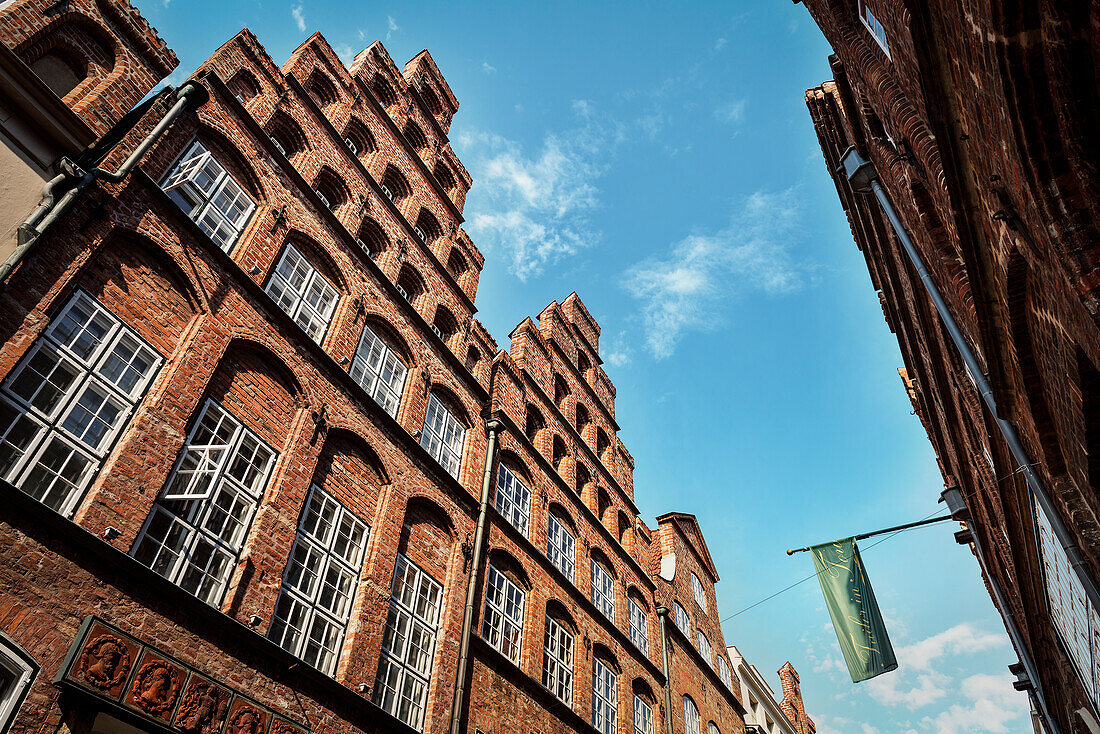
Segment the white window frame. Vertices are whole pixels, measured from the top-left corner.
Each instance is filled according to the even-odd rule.
[[[458,479],[461,469],[463,450],[466,430],[434,392],[429,397],[420,442],[432,457],[452,476]]]
[[[616,734],[617,726],[617,691],[618,675],[598,657],[594,657],[593,666],[592,705],[593,726],[602,734]]]
[[[160,186],[221,249],[229,251],[244,230],[256,207],[255,203],[247,192],[198,139],[192,141],[170,169]]]
[[[482,635],[487,643],[514,663],[518,664],[522,650],[525,592],[490,563],[487,569]]]
[[[442,341],[447,341],[443,331],[437,324],[433,323],[430,328],[435,335]]]
[[[287,244],[272,270],[264,289],[280,308],[285,312],[318,344],[322,343],[327,332],[340,299],[340,293],[294,245]]]
[[[378,335],[370,326],[365,325],[358,346],[350,367],[350,376],[390,415],[396,418],[401,402],[408,371],[407,367],[393,348],[383,340]]]
[[[353,155],[357,156],[359,152],[358,146],[354,143],[353,139],[349,136],[345,136],[343,139],[347,148]]]
[[[685,734],[701,734],[700,730],[701,722],[699,712],[696,704],[686,693],[683,697],[684,725]]]
[[[422,243],[427,243],[427,234],[423,229],[418,226],[414,226],[414,232],[418,237]]]
[[[721,734],[721,731],[713,721],[708,721],[708,734]]]
[[[269,135],[269,138],[273,145],[280,154],[284,159],[288,158],[286,149],[276,136],[272,135]]]
[[[633,694],[633,730],[634,734],[654,734],[653,707],[637,694]]]
[[[686,610],[678,601],[674,601],[674,608],[675,624],[684,635],[690,639],[691,635],[691,622]]]
[[[331,211],[333,210],[333,206],[327,196],[322,193],[319,189],[315,189],[314,192],[325,208]]]
[[[704,633],[702,629],[697,629],[697,641],[697,648],[701,655],[710,663],[712,656],[712,650],[709,640]]]
[[[547,554],[552,563],[572,582],[574,581],[576,560],[576,539],[565,524],[553,513],[548,513]]]
[[[611,620],[615,621],[615,590],[614,579],[610,572],[594,558],[591,563],[591,597],[594,604]]]
[[[859,17],[862,24],[868,31],[879,47],[884,52],[888,59],[892,59],[888,36],[884,27],[864,0],[859,0]]]
[[[395,197],[393,193],[388,186],[381,182],[377,182],[379,187],[383,193],[391,202],[396,202]]]
[[[529,536],[531,513],[531,493],[527,486],[522,482],[518,475],[501,462],[498,467],[495,497],[494,502],[495,507],[502,516],[525,537]]]
[[[721,654],[718,657],[718,671],[721,679],[732,692],[732,675],[730,667],[725,658]]]
[[[544,643],[543,685],[567,705],[572,705],[573,683],[574,637],[563,625],[549,615],[546,619]]]
[[[178,458],[130,554],[161,575],[214,607],[220,604],[250,531],[254,514],[264,493],[279,454],[239,419],[212,399],[206,399]],[[209,431],[208,416],[213,416],[214,428],[211,437],[226,436],[220,443],[196,443],[200,431]],[[154,536],[154,529],[162,522],[168,523],[162,537]],[[199,585],[188,589],[193,572],[200,574]],[[243,478],[234,474],[242,465],[249,469]],[[147,546],[152,555],[145,560],[140,557]],[[226,502],[236,515],[225,512]],[[256,464],[255,459],[266,454],[263,462]],[[224,426],[229,433],[220,433]]]
[[[310,665],[331,676],[335,674],[355,599],[370,528],[337,500],[317,485],[312,485],[300,519],[297,534],[284,573],[281,589],[268,634],[269,638]]]
[[[422,731],[434,664],[436,640],[443,597],[443,587],[400,552],[395,563],[389,612],[384,630],[377,678],[373,693],[375,703],[417,731]],[[389,673],[393,674],[393,686],[387,685],[384,679]],[[417,634],[415,646],[411,644],[410,630]]]
[[[648,615],[643,607],[634,599],[628,597],[629,622],[630,630],[630,637],[632,641],[644,654],[649,655],[648,638]]]
[[[706,614],[708,608],[706,591],[697,575],[693,572],[691,572],[692,591],[694,600],[700,609]]]
[[[85,291],[77,290],[34,343],[0,386],[0,476],[64,516],[70,516],[136,410],[159,371],[164,359],[148,342]]]
[[[39,671],[39,666],[32,656],[10,638],[7,634],[0,632],[0,666],[10,677],[8,685],[0,689],[0,733],[7,732],[13,723],[34,679]]]

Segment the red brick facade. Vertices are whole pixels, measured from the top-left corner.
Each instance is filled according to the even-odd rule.
[[[95,183],[39,240],[0,293],[0,370],[5,429],[22,414],[39,432],[6,434],[0,489],[0,628],[41,666],[12,730],[115,731],[98,713],[147,728],[157,716],[172,730],[194,730],[173,709],[189,696],[182,681],[206,680],[249,705],[252,719],[316,731],[449,731],[457,685],[467,690],[456,731],[594,731],[600,715],[615,717],[603,730],[632,734],[637,711],[649,710],[648,732],[684,731],[684,694],[698,705],[701,732],[743,733],[742,706],[718,668],[725,655],[714,590],[718,577],[694,517],[668,514],[651,531],[632,497],[634,460],[618,437],[614,387],[601,367],[598,325],[575,293],[518,324],[503,352],[473,315],[482,255],[460,226],[470,178],[446,137],[459,103],[426,50],[399,69],[377,42],[345,68],[323,37],[314,34],[279,67],[246,29],[228,41],[192,77],[209,92],[209,101],[178,119],[122,183]],[[42,408],[23,388],[48,353],[67,366],[80,364],[79,341],[66,342],[73,304],[96,304],[112,327],[102,344],[143,344],[154,366],[100,446],[74,450],[93,462],[68,491],[30,457],[89,439],[76,397]],[[294,564],[318,536],[311,509],[320,496],[368,531],[359,555],[329,545],[326,569],[353,566],[331,672],[276,645],[275,623],[291,593]],[[81,82],[65,100],[104,132],[172,66],[171,54],[125,3],[87,0],[87,7],[130,19],[149,47],[116,55],[136,76],[104,95]],[[396,633],[406,612],[436,628],[417,664],[426,684],[422,713],[402,714],[380,701],[389,660],[417,626]],[[65,652],[83,655],[98,638],[79,632],[90,615],[157,660],[165,685],[96,649],[99,679],[117,675],[126,692],[90,685]],[[703,583],[706,606],[691,613],[712,649],[706,658],[668,626],[673,707],[666,709],[659,605],[692,601],[691,570]],[[113,171],[172,106],[171,90],[157,95],[99,165]],[[546,686],[548,619],[572,642],[569,695]],[[3,41],[14,48],[48,24],[57,39],[77,32],[42,15],[43,2],[17,2],[4,8],[24,29]],[[488,576],[520,598],[518,635],[495,636],[502,614],[489,610]],[[477,574],[467,679],[457,681],[467,589]],[[483,480],[490,482],[484,554],[472,557]],[[111,352],[71,384],[99,385],[119,352]],[[263,727],[247,727],[232,703],[225,712],[226,733],[263,734]],[[283,302],[274,289],[299,277],[317,287]],[[529,494],[512,508],[498,484],[509,476]],[[671,585],[655,575],[670,551],[681,564]],[[488,458],[487,418],[501,423],[497,452]],[[572,537],[572,570],[550,547]],[[406,376],[391,383],[376,375],[398,363]],[[372,356],[367,326],[392,362]],[[596,661],[610,676],[594,692]],[[28,495],[58,499],[57,514]],[[230,231],[223,249],[209,234]]]
[[[805,5],[836,51],[830,61],[836,79],[808,92],[806,98],[825,157],[890,328],[903,352],[902,380],[936,452],[946,485],[961,488],[971,517],[960,543],[977,538],[984,551],[990,593],[1004,592],[1003,616],[1020,633],[1019,655],[1032,658],[1038,679],[1019,683],[1045,702],[1052,732],[1096,731],[1097,617],[1035,503],[1002,431],[981,396],[875,198],[856,193],[836,167],[850,145],[874,164],[884,188],[991,385],[998,413],[1019,435],[1031,467],[1081,556],[1083,578],[1097,578],[1100,545],[1098,375],[1100,352],[1096,273],[1100,227],[1095,126],[1098,115],[1096,3],[1082,1],[1032,4],[982,0],[832,2],[805,0]],[[1059,636],[1078,651],[1069,656]]]

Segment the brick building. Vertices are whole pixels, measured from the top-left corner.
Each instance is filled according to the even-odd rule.
[[[1017,688],[1029,690],[1037,716],[1050,732],[1096,732],[1100,691],[1100,598],[1096,584],[1100,547],[1100,336],[1097,267],[1100,262],[1100,209],[1096,123],[1100,114],[1096,58],[1100,43],[1096,2],[1018,3],[995,0],[866,0],[803,2],[831,44],[833,79],[805,95],[826,160],[890,327],[903,353],[902,382],[933,444],[947,488],[959,488],[965,505],[952,508],[967,524],[956,538],[972,548],[1020,659]],[[842,160],[857,164],[859,155],[874,168],[841,170]]]
[[[736,647],[731,645],[728,652],[740,692],[739,697],[746,710],[745,716],[746,734],[814,734],[816,726],[812,719],[806,714],[801,694],[799,675],[788,660],[778,671],[783,698],[777,699],[769,683],[754,665],[747,661]]]
[[[46,195],[19,210],[0,297],[0,731],[291,733],[361,731],[735,734],[745,729],[717,616],[716,573],[694,517],[670,513],[650,530],[633,501],[633,459],[618,437],[614,387],[600,365],[598,325],[575,293],[518,324],[504,352],[473,315],[482,255],[460,226],[470,178],[446,137],[458,102],[427,50],[399,68],[377,42],[345,68],[322,36],[313,35],[279,66],[247,30],[227,41],[178,89],[164,89],[130,110],[175,64],[175,58],[132,7],[120,0],[18,0],[0,5],[6,61],[32,96],[67,111],[89,131],[39,167],[51,177]],[[674,603],[690,609],[692,634],[679,637],[664,621]]]

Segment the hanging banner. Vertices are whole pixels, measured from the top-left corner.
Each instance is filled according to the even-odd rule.
[[[897,664],[878,605],[864,569],[855,540],[849,538],[811,547],[820,584],[840,646],[853,682],[860,682],[897,668]]]

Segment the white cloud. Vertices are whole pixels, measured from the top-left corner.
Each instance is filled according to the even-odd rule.
[[[866,723],[861,723],[861,729],[864,734],[880,734],[880,730],[876,727]]]
[[[386,37],[386,40],[389,41],[393,33],[401,29],[393,17],[394,16],[387,16],[387,21],[388,25]]]
[[[717,51],[721,50],[727,43],[727,37],[719,37],[716,41],[714,46],[714,50]]]
[[[292,7],[291,13],[299,31],[304,32],[306,29],[306,25],[302,3],[299,3]]]
[[[867,693],[882,705],[889,706],[903,705],[911,710],[932,704],[947,695],[947,687],[953,681],[950,677],[938,672],[929,672],[918,675],[915,684],[908,684],[909,677],[900,666],[899,670],[876,677],[867,682]]]
[[[974,653],[988,650],[1008,644],[1005,635],[985,632],[975,629],[971,624],[963,623],[913,644],[897,648],[895,652],[900,665],[905,665],[922,670],[929,670],[933,663],[941,657]]]
[[[624,330],[619,332],[611,338],[604,337],[601,352],[605,362],[613,367],[621,367],[629,364],[632,358],[632,351],[628,345],[627,332]]]
[[[485,73],[490,74],[496,73],[497,69],[486,61],[483,60],[482,69]]]
[[[642,303],[642,315],[646,326],[647,346],[657,359],[669,357],[685,332],[711,330],[722,321],[729,299],[740,293],[758,290],[770,295],[793,292],[802,285],[802,276],[787,250],[786,243],[797,229],[800,214],[794,188],[777,193],[761,191],[755,192],[733,216],[729,227],[714,233],[695,233],[672,245],[667,256],[650,258],[631,267],[625,274],[625,288]]]
[[[366,35],[365,31],[361,28],[359,28],[357,32],[359,40],[365,42],[366,40]]]
[[[742,99],[736,99],[721,106],[715,110],[715,117],[720,121],[725,123],[734,124],[743,121],[746,104],[746,100]]]
[[[521,281],[541,273],[544,267],[599,242],[600,233],[589,220],[589,214],[599,206],[599,191],[595,183],[606,168],[605,156],[622,141],[621,127],[599,114],[589,102],[577,101],[572,106],[580,124],[571,130],[547,134],[537,152],[529,153],[519,144],[502,136],[484,132],[461,135],[460,141],[477,185],[471,192],[469,228],[476,241],[491,248],[498,248],[510,256],[510,269]]]
[[[334,50],[345,65],[349,66],[353,61],[355,56],[355,52],[349,44],[342,44],[335,47]]]
[[[975,734],[981,733],[996,734],[1023,731],[1020,725],[1007,726],[1011,722],[1030,714],[1027,695],[1012,689],[1013,676],[1007,673],[994,675],[984,674],[971,675],[962,681],[961,693],[966,702],[953,704],[946,710],[934,717],[925,717],[921,722],[922,726],[935,734]]]

